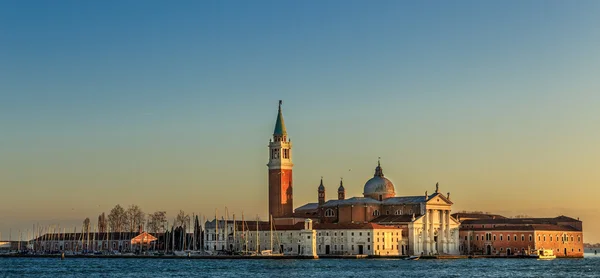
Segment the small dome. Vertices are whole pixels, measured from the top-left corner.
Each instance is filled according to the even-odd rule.
[[[393,183],[391,181],[384,177],[382,169],[379,162],[377,168],[376,166],[374,177],[368,180],[365,184],[363,193],[364,197],[369,197],[377,200],[381,200],[396,196],[395,195],[395,191]]]
[[[342,192],[346,190],[345,189],[343,185],[343,180],[341,180],[340,183],[340,185],[338,189],[338,192]]]

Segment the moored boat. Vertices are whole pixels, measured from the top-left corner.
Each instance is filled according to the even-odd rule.
[[[551,249],[539,249],[535,251],[529,256],[531,256],[536,258],[539,260],[551,260],[556,258],[556,255],[553,254],[553,250]]]

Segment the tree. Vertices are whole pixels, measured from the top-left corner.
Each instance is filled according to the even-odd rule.
[[[136,205],[130,205],[126,212],[125,211],[127,227],[129,232],[136,232],[145,221],[145,215],[141,209]]]
[[[107,221],[104,211],[98,218],[98,232],[107,232]]]
[[[189,226],[190,222],[190,216],[186,214],[183,210],[180,210],[177,216],[176,215],[175,225],[178,226]]]
[[[127,216],[124,209],[118,203],[111,211],[109,215],[108,216],[108,223],[112,232],[124,232],[126,227],[127,221]]]
[[[151,233],[156,233],[165,232],[166,227],[165,227],[167,219],[166,218],[166,212],[164,211],[157,211],[151,214],[148,214],[148,231]]]
[[[90,220],[89,218],[85,218],[85,220],[83,222],[82,233],[86,233],[90,232]]]

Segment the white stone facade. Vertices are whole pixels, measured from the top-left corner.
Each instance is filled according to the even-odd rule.
[[[312,227],[305,222],[303,227],[297,226],[293,229],[280,230],[272,229],[266,230],[267,225],[260,227],[258,232],[254,230],[238,230],[240,225],[236,225],[235,238],[233,236],[233,222],[229,221],[227,229],[229,236],[225,241],[225,234],[224,221],[219,221],[218,241],[216,238],[216,231],[213,220],[210,225],[206,225],[205,234],[205,251],[219,251],[223,250],[239,252],[259,253],[268,250],[273,250],[273,253],[282,253],[288,255],[310,255],[314,251],[318,256],[335,255],[363,255],[386,256],[396,256],[409,255],[409,249],[408,242],[402,238],[402,228],[391,227],[372,224],[364,224],[372,228],[349,228],[342,225],[338,228],[326,228]]]

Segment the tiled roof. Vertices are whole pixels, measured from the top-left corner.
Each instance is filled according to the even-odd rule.
[[[560,222],[580,222],[580,221],[572,218],[563,216],[552,218],[511,218],[489,219],[473,219],[465,220],[461,222],[463,225],[478,224],[556,224]]]
[[[372,222],[379,223],[399,223],[412,222],[412,215],[382,215],[372,220]],[[420,215],[415,215],[415,219],[420,217]]]
[[[97,240],[129,240],[141,234],[137,232],[110,232],[106,233],[102,232],[92,232],[88,233],[48,233],[41,236],[33,240],[57,240],[59,241],[66,240],[68,241],[81,240],[82,238],[87,239],[89,235],[89,239],[93,238]],[[162,236],[162,233],[155,233],[154,236]]]
[[[383,201],[383,204],[417,204],[425,202],[425,197],[424,195],[422,196],[413,196],[395,197],[389,198]]]
[[[485,228],[482,226],[476,226],[473,228],[461,228],[462,230],[483,231],[491,231],[489,230],[498,231],[557,231],[580,231],[575,228],[570,226],[563,225],[543,224],[532,224],[528,225],[499,225],[495,226],[486,225]]]
[[[464,219],[462,218],[471,219],[506,219],[506,217],[501,215],[494,214],[474,213],[456,213],[452,214],[452,217],[457,218]]]
[[[382,225],[375,223],[344,223],[340,224],[336,223],[317,223],[314,228],[317,230],[330,229],[398,229],[397,227],[391,226]]]
[[[304,205],[295,209],[295,211],[313,210],[316,210],[318,207],[318,203],[308,203]]]
[[[518,218],[484,219],[475,219],[465,220],[461,222],[461,229],[500,229],[500,227],[509,226],[538,227],[535,229],[565,230],[569,231],[574,230],[581,231],[581,221],[565,216],[560,216],[553,218]]]
[[[377,200],[371,198],[361,197],[353,197],[348,199],[342,200],[330,200],[326,202],[323,206],[324,207],[334,207],[340,205],[340,206],[345,205],[355,205],[376,204],[381,204],[381,202]]]

